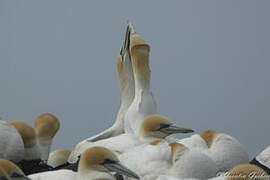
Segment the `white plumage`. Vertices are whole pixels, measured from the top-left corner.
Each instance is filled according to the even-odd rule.
[[[14,162],[18,162],[22,160],[24,155],[24,144],[22,139],[20,135],[15,128],[4,121],[0,121],[0,158],[4,158],[10,160]]]

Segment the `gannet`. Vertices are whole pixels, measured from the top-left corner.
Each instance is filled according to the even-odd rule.
[[[168,119],[164,117],[156,115],[151,115],[146,118],[143,122],[140,131],[140,139],[147,139],[147,143],[142,144],[128,150],[119,156],[119,159],[126,165],[137,172],[143,179],[153,179],[163,172],[165,173],[169,167],[169,161],[171,154],[171,149],[169,145],[166,141],[165,138],[170,135],[177,133],[188,133],[193,132],[193,130],[185,128],[180,127],[175,125]]]
[[[270,146],[268,147],[264,150],[251,161],[250,164],[253,164],[259,166],[261,168],[270,175]]]
[[[140,137],[134,136],[136,135],[126,133],[121,135],[106,139],[100,140],[101,141],[91,142],[85,141],[75,147],[72,152],[69,158],[68,163],[76,163],[81,153],[85,150],[90,147],[97,146],[103,146],[113,151],[118,154],[121,154],[136,146],[141,144],[150,142],[154,140],[163,139],[168,136],[177,133],[188,133],[193,132],[193,130],[186,128],[181,127],[174,124],[168,119],[164,117],[157,115],[153,115],[146,117],[141,125],[140,132]]]
[[[219,171],[224,172],[229,170],[235,166],[239,164],[248,163],[249,157],[248,159],[248,154],[245,150],[242,144],[235,138],[227,134],[212,130],[208,130],[201,133],[203,134],[198,135],[194,135],[188,138],[183,139],[176,141],[183,144],[189,148],[192,149],[198,149],[205,153],[206,154],[215,161],[219,170]]]
[[[128,26],[126,30],[125,39],[123,43],[123,45],[117,58],[117,66],[119,81],[121,93],[121,103],[119,111],[115,122],[112,127],[95,136],[88,138],[88,141],[92,141],[92,142],[103,139],[115,136],[124,133],[124,118],[127,110],[134,98],[134,91],[135,93],[134,85],[135,87],[134,81],[132,65],[129,49],[130,43],[130,27]]]
[[[25,176],[22,170],[12,162],[6,159],[0,159],[0,179],[3,180],[30,180],[29,178]]]
[[[29,177],[34,180],[48,180],[46,179],[55,180],[63,179],[72,180],[91,180],[102,179],[115,180],[115,179],[111,172],[116,172],[120,174],[135,178],[135,179],[139,179],[138,175],[121,164],[115,154],[107,148],[96,146],[97,147],[92,147],[84,151],[81,156],[78,169],[78,174],[70,170],[61,170],[46,172],[30,175]]]
[[[44,114],[40,114],[35,120],[35,132],[36,132],[40,147],[41,151],[41,159],[47,162],[49,154],[52,142],[55,135],[59,129],[60,125],[60,122],[57,117],[52,114],[48,113],[42,113]]]
[[[135,96],[133,101],[126,113],[124,122],[125,126],[125,133],[131,133],[137,135],[139,134],[140,128],[142,122],[148,115],[152,115],[157,113],[156,102],[154,98],[153,94],[150,90],[150,74],[149,59],[150,47],[134,30],[133,26],[129,22],[129,26],[131,30],[130,52],[132,63],[134,75],[135,83]]]
[[[21,136],[23,140],[24,146],[24,152],[23,159],[19,162],[17,164],[22,170],[23,171],[25,175],[46,171],[51,169],[51,167],[41,160],[41,154],[38,142],[37,141],[35,130],[29,125],[23,121],[19,120],[15,121],[10,121],[9,124],[13,126],[14,126]]]
[[[241,164],[248,163],[249,159],[248,154],[245,150],[242,144],[235,138],[227,134],[212,130],[208,130],[203,132],[200,136],[204,139],[208,147],[208,150],[206,151],[207,155],[211,157],[215,162],[216,163],[219,170],[220,171],[224,172],[229,170],[233,167],[239,164]]]
[[[24,144],[22,139],[16,128],[15,128],[4,121],[0,121],[0,158],[2,158],[10,160],[16,163],[22,160],[24,155]]]
[[[172,143],[171,145],[170,143],[172,153],[171,160],[172,165],[170,169],[168,171],[168,175],[170,175],[181,178],[190,178],[207,179],[216,176],[218,169],[216,164],[212,159],[202,152],[199,151],[195,149],[190,149],[185,146],[182,144],[176,143]]]
[[[60,149],[56,150],[52,152],[50,152],[49,157],[47,163],[49,165],[54,168],[64,164],[66,163],[71,152],[69,149]]]

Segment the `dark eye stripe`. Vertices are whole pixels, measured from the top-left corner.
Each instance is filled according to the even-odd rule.
[[[15,178],[24,177],[24,175],[16,173],[15,171],[14,173],[12,173],[11,177]]]
[[[160,124],[159,130],[158,128],[157,131],[162,129],[167,128],[171,126],[171,124]]]
[[[114,164],[118,162],[118,161],[113,160],[109,159],[104,159],[103,163],[100,164]]]

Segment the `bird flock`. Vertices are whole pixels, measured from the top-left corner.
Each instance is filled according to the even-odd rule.
[[[149,65],[150,46],[134,29],[130,21],[128,23],[123,44],[117,58],[117,66],[121,95],[121,105],[114,124],[109,128],[94,136],[85,139],[78,143],[72,150],[60,149],[50,152],[54,137],[60,128],[60,121],[55,115],[48,113],[41,114],[35,119],[34,128],[23,121],[5,121],[0,118],[0,180],[109,180],[139,179],[144,180],[199,180],[203,179],[220,180],[270,180],[270,146],[265,149],[261,153],[251,160],[242,144],[235,138],[227,134],[213,130],[206,130],[199,134],[194,134],[186,138],[180,139],[173,136],[178,133],[193,133],[194,130],[176,124],[166,117],[158,114],[157,105],[153,93],[150,89],[150,77],[151,73]]]

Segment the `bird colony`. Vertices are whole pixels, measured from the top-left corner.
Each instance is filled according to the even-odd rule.
[[[85,139],[77,143],[72,150],[60,149],[50,152],[54,137],[60,128],[60,121],[56,116],[50,113],[44,113],[37,116],[33,127],[22,121],[10,121],[0,120],[0,180],[7,180],[91,180],[130,180],[134,179],[149,180],[202,180],[206,179],[217,180],[270,180],[270,145],[253,159],[249,159],[248,154],[243,146],[236,138],[224,133],[213,130],[206,130],[198,135],[192,129],[178,125],[168,118],[158,114],[154,95],[150,88],[150,78],[151,73],[149,65],[150,57],[150,46],[134,29],[130,21],[128,23],[123,44],[117,57],[117,66],[121,95],[121,104],[115,122],[111,127],[96,135]],[[195,133],[188,137],[180,139],[173,136],[177,133]]]

